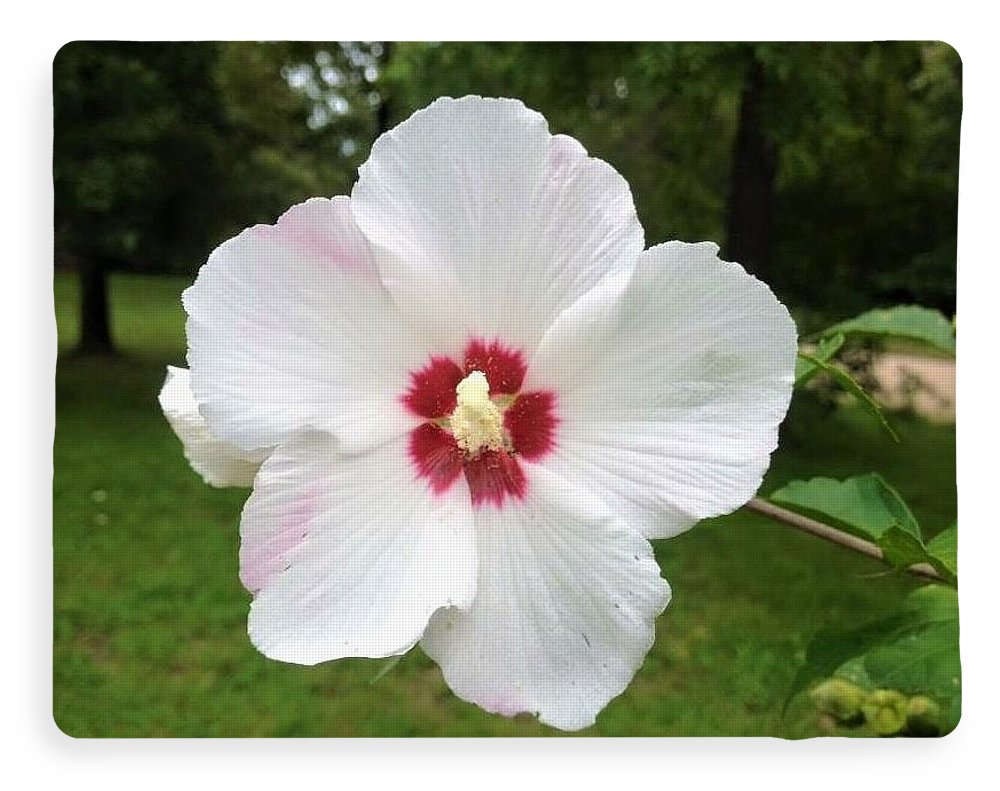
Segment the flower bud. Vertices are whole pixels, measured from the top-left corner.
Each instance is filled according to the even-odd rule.
[[[810,699],[818,710],[833,717],[839,724],[851,726],[858,725],[863,721],[862,706],[865,697],[863,691],[859,687],[843,678],[833,677],[820,683],[810,693]]]
[[[875,690],[869,695],[862,708],[865,718],[874,731],[880,736],[889,736],[898,734],[903,728],[907,720],[907,698],[899,692],[891,690]]]

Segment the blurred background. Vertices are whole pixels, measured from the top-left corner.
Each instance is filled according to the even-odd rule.
[[[777,44],[611,44],[319,42],[307,43],[165,43],[73,42],[54,59],[55,307],[59,333],[54,493],[55,607],[54,716],[62,730],[77,736],[535,735],[556,733],[525,716],[510,720],[488,715],[450,695],[436,667],[417,650],[377,681],[384,662],[356,659],[307,668],[272,663],[255,652],[244,634],[249,596],[237,581],[238,521],[246,491],[210,489],[191,472],[155,401],[166,364],[186,364],[181,294],[216,244],[310,196],[348,194],[375,137],[441,95],[514,96],[545,115],[553,133],[569,133],[623,174],[631,186],[647,242],[715,240],[790,306],[803,335],[871,307],[913,302],[954,314],[961,63],[948,44],[929,42]],[[815,736],[840,731],[798,698],[783,704],[806,644],[816,631],[888,613],[914,585],[867,560],[752,515],[737,512],[655,547],[675,594],[650,657],[632,685],[584,734]],[[793,478],[879,471],[897,488],[931,532],[955,518],[953,364],[896,348],[856,348],[853,364],[881,393],[903,442],[894,445],[866,414],[819,388],[797,395],[764,491]]]

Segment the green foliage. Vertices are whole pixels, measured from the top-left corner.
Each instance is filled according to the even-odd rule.
[[[832,522],[851,534],[877,542],[893,528],[897,527],[919,538],[920,528],[909,509],[897,493],[879,475],[872,473],[840,481],[828,478],[814,478],[808,481],[794,481],[771,494],[770,499],[774,502],[805,513],[809,513]]]
[[[808,358],[812,357],[822,362],[829,362],[845,342],[844,336],[838,334],[822,339],[815,350],[810,355],[800,354],[796,358],[795,381],[795,386],[800,387],[806,384],[818,373],[823,370],[820,366]]]
[[[161,260],[154,252],[166,232],[189,255],[209,241],[201,216],[208,213],[213,199],[203,187],[219,177],[210,128],[219,109],[198,86],[213,57],[211,47],[123,42],[71,42],[58,51],[54,63],[54,161],[57,258],[64,260],[78,258]]]
[[[216,244],[257,221],[272,221],[289,206],[307,197],[343,191],[352,181],[351,164],[327,153],[337,138],[327,129],[311,129],[308,123],[310,99],[290,88],[282,70],[301,55],[300,45],[257,43],[198,43],[70,42],[57,53],[54,63],[56,246],[57,262],[74,265],[84,260],[98,261],[103,268],[195,271]]]
[[[940,585],[928,585],[913,592],[904,603],[901,625],[866,652],[865,666],[871,680],[879,686],[894,688],[910,694],[921,693],[951,705],[957,705],[960,684],[958,596],[954,589]]]
[[[89,737],[320,736],[561,736],[526,715],[510,720],[485,713],[450,694],[436,666],[417,649],[375,685],[369,683],[386,661],[357,659],[304,667],[269,661],[255,650],[245,634],[249,597],[238,581],[238,522],[246,491],[207,488],[190,468],[154,400],[167,363],[184,365],[184,315],[178,298],[190,279],[120,274],[110,280],[115,331],[128,358],[108,361],[62,356],[58,367],[53,493],[53,703],[55,720],[70,734]],[[803,695],[780,717],[782,702],[818,622],[837,630],[851,627],[862,612],[875,621],[892,615],[915,582],[906,576],[859,580],[880,567],[868,558],[835,548],[744,510],[704,524],[655,548],[664,574],[674,588],[674,600],[660,621],[657,640],[635,680],[583,735],[763,735],[799,738],[826,734]],[[903,445],[880,441],[874,423],[860,410],[849,406],[821,414],[806,393],[797,398],[763,488],[768,491],[795,477],[827,471],[846,476],[869,468],[885,472],[924,524],[944,524],[955,513],[954,430],[902,414],[896,422]],[[73,278],[56,273],[60,350],[71,347],[77,331]],[[836,730],[839,735],[860,735],[864,729]]]
[[[930,563],[950,584],[956,581],[955,549],[957,532],[953,527],[925,546],[921,529],[910,509],[900,495],[876,473],[841,480],[820,477],[805,481],[793,481],[770,495],[771,501],[833,525],[853,535],[870,541],[879,547],[888,563],[898,569],[921,563]]]
[[[911,305],[868,311],[854,318],[840,322],[817,334],[820,342],[811,352],[800,350],[796,362],[795,387],[802,387],[820,373],[825,373],[844,390],[851,394],[874,416],[891,436],[898,441],[896,434],[878,403],[848,371],[833,362],[833,358],[844,346],[849,337],[895,339],[910,343],[915,342],[953,355],[955,350],[955,328],[939,311],[919,306]]]
[[[807,648],[805,662],[798,672],[789,694],[789,700],[816,679],[839,673],[862,678],[872,688],[861,707],[865,718],[877,734],[892,735],[907,729],[912,735],[932,735],[952,731],[959,720],[961,703],[961,674],[958,636],[958,603],[956,590],[940,585],[928,585],[911,592],[896,615],[847,630],[819,632]],[[818,708],[829,707],[829,692],[823,683],[814,689],[812,696]]]
[[[953,524],[942,531],[927,543],[927,551],[931,559],[932,564],[943,574],[953,577],[957,577],[957,525]]]
[[[348,191],[376,135],[440,95],[514,95],[618,169],[631,186],[649,245],[671,238],[722,240],[728,208],[732,152],[741,99],[753,63],[763,67],[760,131],[778,154],[770,285],[807,317],[801,326],[819,326],[828,310],[848,314],[879,303],[916,302],[953,312],[961,69],[956,53],[941,43],[719,44],[685,43],[196,43],[73,42],[59,51],[54,65],[56,248],[58,262],[99,261],[101,268],[194,271],[214,245],[255,221],[271,222],[294,201]],[[426,656],[304,669],[266,663],[245,643],[245,592],[217,568],[230,562],[241,493],[204,493],[151,404],[165,361],[182,362],[183,328],[172,281],[111,280],[113,335],[139,362],[106,370],[81,360],[60,363],[56,460],[56,717],[70,732],[92,734],[541,733],[534,721],[498,721],[452,699]],[[880,734],[947,732],[958,719],[957,599],[943,585],[920,589],[895,608],[911,581],[895,576],[865,590],[843,584],[868,568],[865,558],[833,558],[803,537],[774,535],[751,515],[737,514],[676,539],[660,560],[678,590],[668,635],[660,639],[633,687],[603,714],[597,733],[813,733],[800,708],[794,725],[768,721],[803,649],[806,657],[792,692],[826,678],[810,692],[814,705],[844,728],[861,724]],[[927,543],[905,500],[878,475],[855,475],[859,469],[879,469],[902,485],[916,510],[949,518],[952,480],[938,445],[954,438],[899,417],[900,434],[933,437],[927,448],[883,449],[852,408],[795,427],[799,398],[769,482],[824,470],[853,478],[795,481],[776,490],[771,499],[874,542],[895,568],[929,562],[951,585],[957,581],[957,530],[951,526]],[[879,406],[834,358],[852,338],[902,339],[954,354],[954,327],[935,309],[911,305],[863,313],[817,334],[818,346],[797,359],[796,386],[826,373],[894,434]],[[74,338],[73,284],[57,280],[57,314],[62,348]],[[766,585],[739,562],[754,552],[770,558]],[[831,626],[803,648],[818,614]],[[871,611],[871,624],[853,624],[857,611]],[[682,590],[709,592],[685,603]],[[747,602],[734,617],[731,601]]]
[[[855,397],[864,408],[877,418],[881,426],[894,440],[898,442],[898,435],[887,420],[880,406],[849,373],[833,364],[828,362],[814,354],[810,354],[800,351],[798,357],[809,369],[800,369],[797,363],[797,381],[799,370],[804,370],[804,378],[808,379],[812,373],[821,371],[827,374],[846,391]]]
[[[954,328],[951,322],[939,311],[916,305],[906,305],[883,309],[873,309],[847,321],[840,322],[824,330],[820,335],[831,341],[838,336],[871,336],[883,338],[897,338],[921,342],[939,350],[954,354],[956,345]]]
[[[950,313],[954,310],[958,180],[957,171],[961,107],[961,61],[953,49],[941,42],[883,42],[875,44],[781,46],[791,81],[775,89],[777,104],[789,97],[794,103],[781,117],[781,149],[775,217],[777,245],[774,273],[779,292],[819,311],[860,312],[876,301],[885,304],[912,302],[932,305]]]
[[[650,245],[670,239],[723,241],[734,137],[748,63],[761,62],[765,78],[761,125],[778,150],[773,257],[766,279],[785,300],[818,312],[859,310],[872,302],[916,301],[953,311],[961,78],[958,56],[946,45],[930,42],[768,44],[658,43],[415,42],[203,43],[73,42],[58,52],[54,66],[57,256],[66,263],[86,254],[108,256],[118,266],[193,272],[216,243],[253,222],[270,221],[303,197],[347,192],[376,134],[439,96],[470,94],[514,96],[545,114],[553,131],[573,135],[626,176]]]

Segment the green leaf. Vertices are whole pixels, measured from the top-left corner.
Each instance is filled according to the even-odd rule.
[[[954,354],[956,347],[954,326],[940,311],[916,305],[907,305],[884,309],[873,309],[853,318],[831,326],[822,332],[821,336],[826,338],[838,335],[853,335],[902,338],[922,342],[940,350]]]
[[[844,389],[856,397],[864,407],[878,419],[883,427],[895,441],[899,442],[899,437],[886,419],[880,407],[855,379],[841,369],[814,355],[807,354],[801,351],[797,354],[802,359],[828,374]]]
[[[874,685],[911,694],[924,694],[948,705],[950,712],[950,730],[957,722],[960,707],[961,673],[959,650],[959,625],[957,591],[940,585],[928,585],[913,592],[906,600],[900,626],[865,652],[865,668]]]
[[[928,545],[924,544],[921,528],[907,505],[897,492],[877,474],[871,473],[842,480],[820,477],[805,481],[793,481],[771,494],[769,499],[775,503],[824,522],[853,535],[870,541],[880,548],[886,563],[901,570],[923,562],[933,566],[947,584],[957,584],[956,542],[958,530],[953,527],[943,532]]]
[[[873,689],[892,690],[909,695],[926,695],[944,705],[942,732],[950,731],[957,724],[961,705],[961,679],[957,593],[953,589],[940,585],[927,585],[912,592],[904,602],[900,612],[889,618],[842,631],[820,631],[807,646],[805,662],[796,674],[788,697],[789,701],[814,681],[836,674]]]
[[[886,562],[895,568],[901,569],[921,563],[929,562],[926,549],[921,540],[913,534],[895,526],[886,531],[878,543]]]
[[[870,473],[841,481],[831,478],[819,477],[806,481],[793,481],[771,494],[769,500],[796,511],[830,523],[848,533],[878,543],[895,528],[921,542],[920,527],[912,513],[898,493],[877,474]]]
[[[928,560],[945,576],[957,577],[957,525],[953,524],[933,538],[927,545]]]
[[[816,349],[810,354],[814,357],[825,362],[830,360],[841,347],[845,341],[844,335],[839,334],[821,340]],[[802,354],[796,359],[795,386],[801,386],[813,378],[821,369]]]
[[[806,648],[805,662],[795,675],[784,704],[784,710],[798,693],[804,690],[814,681],[831,676],[840,668],[854,662],[856,666],[855,673],[844,676],[857,683],[857,669],[863,670],[862,658],[865,652],[888,634],[892,634],[902,622],[902,615],[892,617],[863,625],[854,629],[837,631],[824,630],[816,634]],[[864,676],[867,681],[866,670]]]

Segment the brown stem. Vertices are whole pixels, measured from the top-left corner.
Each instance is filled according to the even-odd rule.
[[[751,510],[804,531],[818,537],[861,553],[882,562],[886,562],[881,549],[869,541],[850,535],[830,526],[781,507],[760,498],[754,498],[744,506]],[[908,567],[905,571],[922,577],[938,581],[944,581],[940,574],[930,564],[920,563]]]

